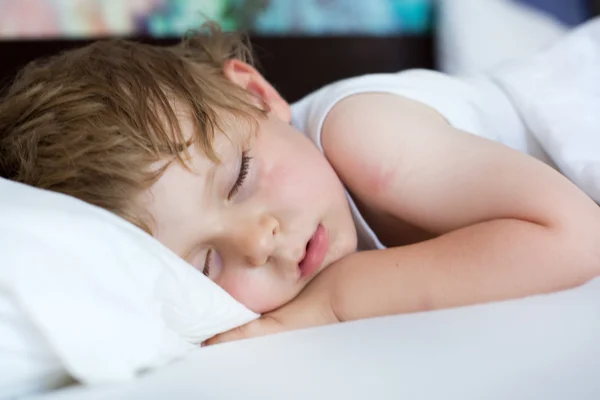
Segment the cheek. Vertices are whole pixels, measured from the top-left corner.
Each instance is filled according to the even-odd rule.
[[[275,282],[267,277],[256,274],[251,270],[240,270],[235,273],[231,273],[218,279],[216,283],[220,286],[239,302],[252,311],[261,314],[272,310],[284,304],[288,299],[283,299],[283,293],[274,293],[272,289],[278,287],[281,283]]]
[[[299,145],[299,149],[286,155],[279,155],[274,161],[268,171],[266,171],[263,181],[270,191],[274,191],[281,199],[293,201],[295,203],[309,201],[313,201],[325,191],[329,191],[331,187],[335,187],[335,183],[331,180],[335,178],[335,174],[323,156],[315,150],[311,148],[307,149],[303,149]]]

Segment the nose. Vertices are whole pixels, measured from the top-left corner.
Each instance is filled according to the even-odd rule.
[[[251,266],[260,266],[266,264],[275,251],[276,243],[276,239],[279,232],[279,223],[277,219],[269,215],[263,215],[253,221],[244,224],[245,226],[239,230],[238,237],[239,249],[246,262]]]

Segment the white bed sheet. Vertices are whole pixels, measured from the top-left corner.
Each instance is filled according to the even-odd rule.
[[[150,399],[454,399],[507,399],[548,400],[559,399],[596,400],[600,398],[600,380],[597,375],[600,365],[600,278],[576,289],[518,300],[419,314],[379,318],[304,330],[199,349],[181,361],[160,369],[130,383],[114,387],[74,388],[35,398],[47,400]]]

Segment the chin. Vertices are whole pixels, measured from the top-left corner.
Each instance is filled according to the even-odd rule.
[[[279,307],[279,305],[273,304],[261,303],[263,304],[248,304],[242,303],[243,305],[251,311],[258,314],[263,314],[274,310]]]

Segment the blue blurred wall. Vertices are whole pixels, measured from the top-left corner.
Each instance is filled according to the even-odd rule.
[[[547,12],[566,24],[572,26],[577,25],[585,21],[591,17],[591,9],[589,0],[517,0],[523,3],[527,4],[539,9]]]

